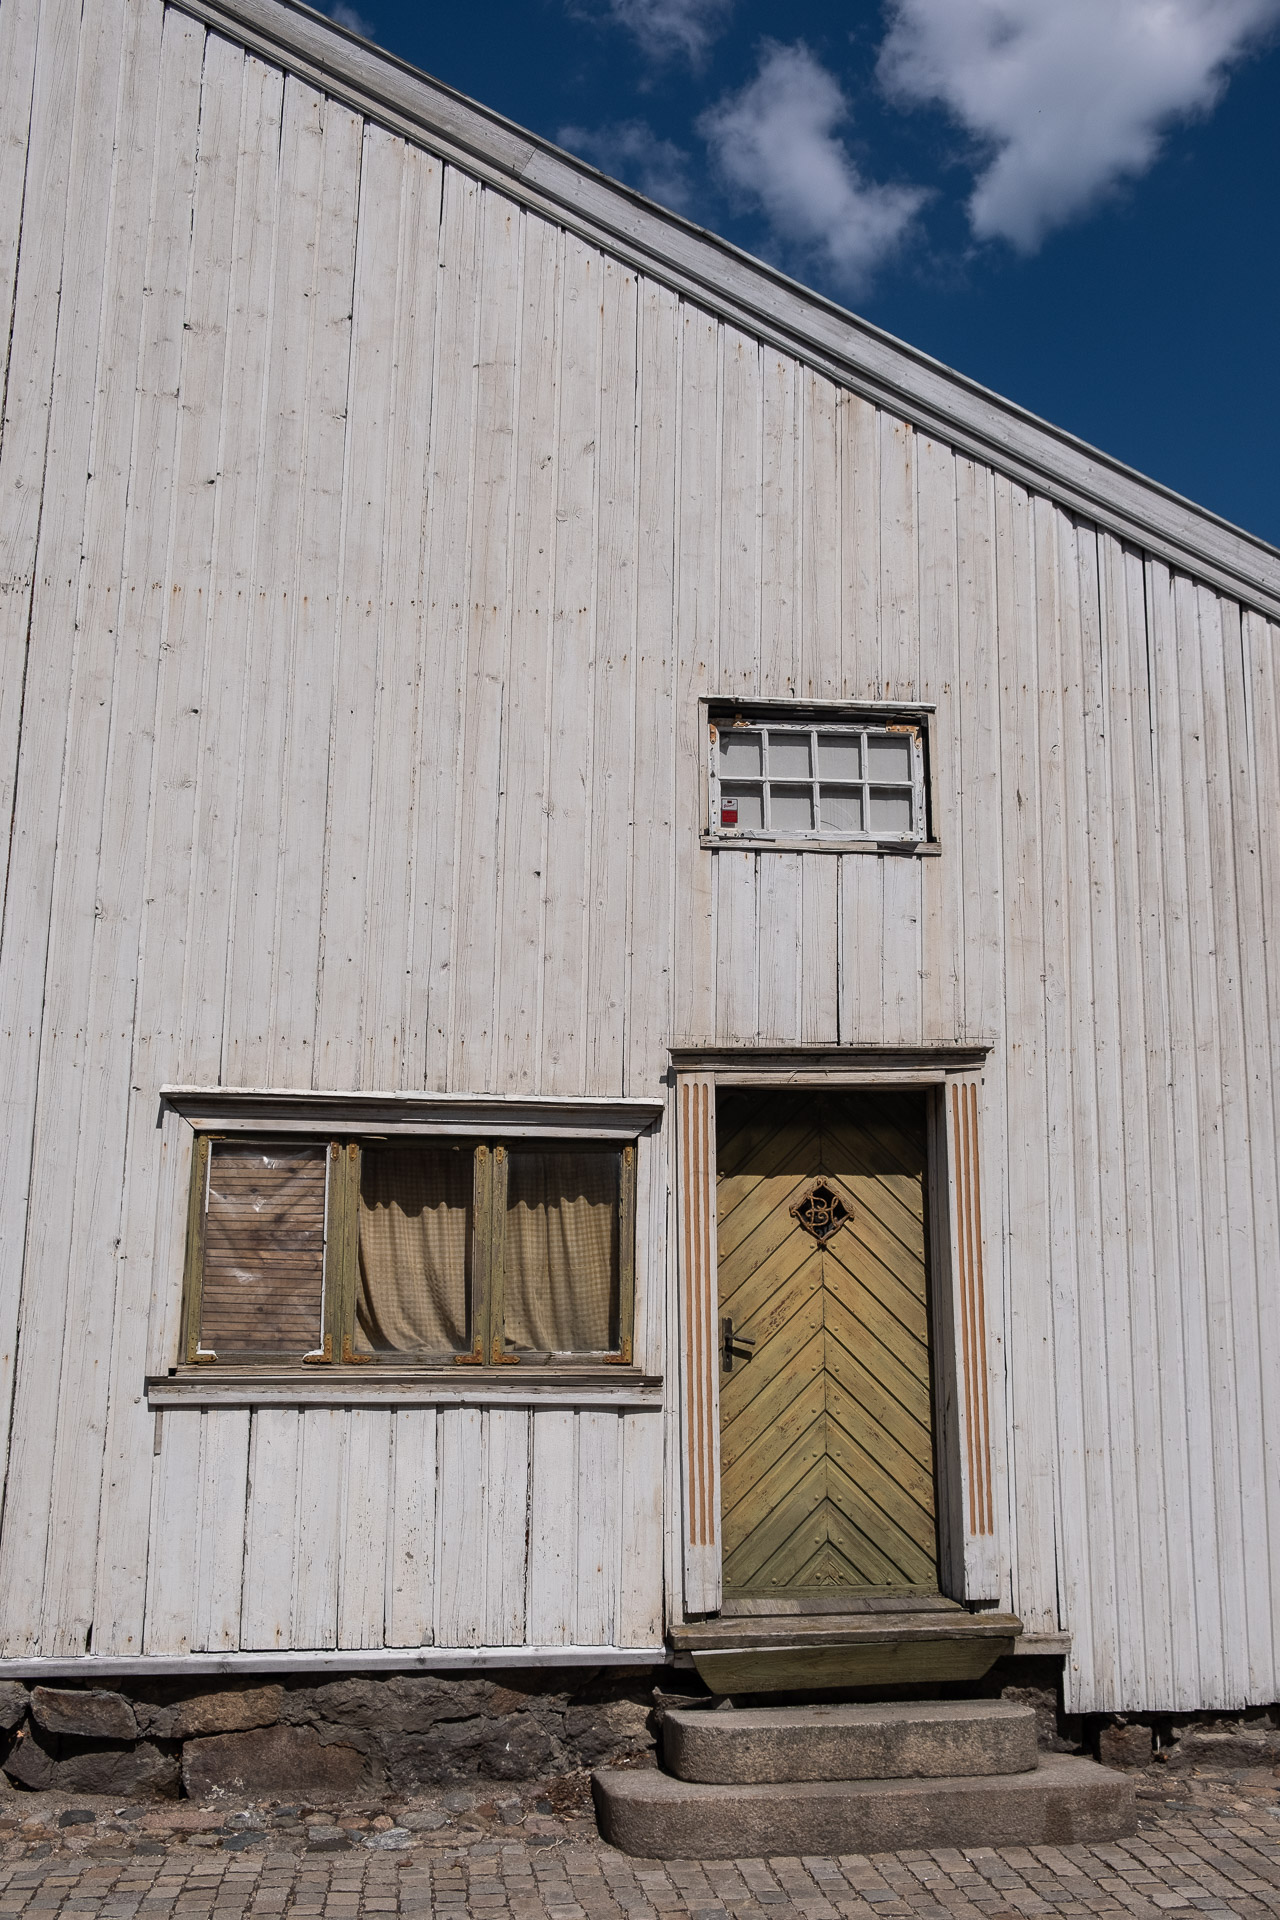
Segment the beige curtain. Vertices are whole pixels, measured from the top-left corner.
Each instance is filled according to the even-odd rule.
[[[362,1160],[359,1229],[359,1286],[356,1345],[364,1351],[435,1353],[466,1351],[470,1216],[473,1193],[473,1150],[414,1149],[367,1149]]]
[[[613,1152],[538,1152],[511,1150],[508,1161],[505,1255],[505,1342],[510,1349],[540,1352],[598,1352],[616,1349],[618,1309],[618,1218],[619,1156]]]

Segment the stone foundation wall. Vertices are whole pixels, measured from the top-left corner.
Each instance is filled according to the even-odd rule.
[[[317,1683],[307,1677],[122,1681],[113,1689],[0,1681],[0,1767],[15,1788],[135,1797],[294,1796],[335,1804],[491,1783],[528,1783],[605,1766],[654,1766],[664,1707],[714,1704],[694,1673],[647,1666],[631,1668],[513,1670],[481,1676],[437,1673],[344,1676]],[[975,1688],[943,1688],[950,1695],[972,1692],[1022,1701],[1037,1711],[1042,1749],[1091,1754],[1114,1767],[1280,1767],[1280,1707],[1221,1714],[1072,1717],[1063,1713],[1060,1661],[1003,1661]]]
[[[301,1675],[273,1681],[123,1681],[113,1689],[0,1682],[3,1772],[19,1788],[128,1796],[205,1796],[216,1791],[354,1800],[483,1781],[519,1782],[606,1765],[654,1764],[657,1726],[652,1701],[664,1668],[517,1670],[480,1677],[423,1673],[341,1677],[318,1684]]]

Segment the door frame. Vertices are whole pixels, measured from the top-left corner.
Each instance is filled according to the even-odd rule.
[[[998,1263],[988,1256],[982,1158],[983,1078],[990,1047],[984,1043],[914,1048],[674,1048],[676,1192],[676,1337],[680,1386],[675,1415],[679,1433],[682,1577],[672,1615],[683,1619],[717,1613],[722,1602],[716,1195],[716,1091],[721,1087],[864,1089],[918,1087],[926,1092],[930,1305],[940,1590],[969,1606],[1007,1601],[1008,1575],[1003,1302]]]

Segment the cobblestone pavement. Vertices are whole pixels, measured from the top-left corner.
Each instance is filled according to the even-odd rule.
[[[265,1805],[113,1807],[106,1801],[20,1793],[0,1798],[0,1915],[66,1914],[128,1920],[135,1916],[323,1916],[436,1915],[441,1920],[714,1920],[980,1920],[1016,1920],[1042,1914],[1178,1917],[1280,1915],[1280,1777],[1256,1773],[1142,1783],[1143,1831],[1125,1843],[704,1863],[634,1861],[600,1842],[588,1817],[555,1816],[544,1799],[532,1813],[518,1799],[477,1804],[469,1794],[357,1813]]]

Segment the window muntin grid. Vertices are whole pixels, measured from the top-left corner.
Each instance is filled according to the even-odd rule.
[[[736,719],[709,723],[711,831],[716,838],[801,839],[917,843],[926,838],[922,728],[909,723],[853,721],[779,722]]]

